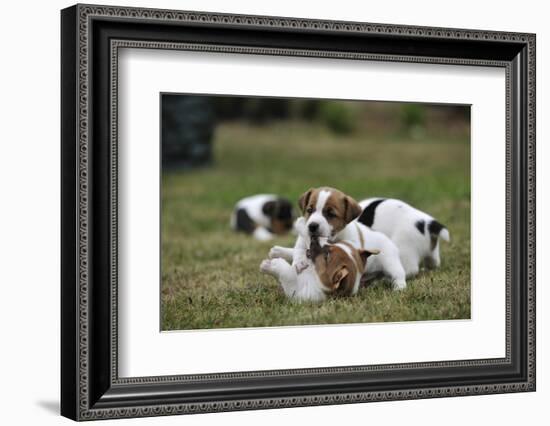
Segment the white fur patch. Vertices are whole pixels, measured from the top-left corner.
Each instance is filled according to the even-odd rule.
[[[323,214],[323,209],[327,201],[331,194],[331,191],[327,190],[321,190],[318,195],[318,197],[315,208],[316,208],[315,212],[309,217],[307,221],[307,225],[313,223],[317,223],[319,226],[319,235],[325,237],[329,237],[332,233],[333,229],[326,219]]]
[[[255,229],[253,233],[254,238],[255,238],[259,241],[268,241],[272,239],[273,238],[273,234],[267,230],[267,229],[260,226]]]
[[[331,191],[325,190],[321,190],[319,193],[316,206],[316,210],[318,211],[322,211],[329,197],[330,197]]]
[[[382,233],[392,240],[399,250],[400,260],[408,278],[416,275],[423,264],[433,268],[439,267],[440,263],[439,242],[433,247],[432,237],[427,230],[431,221],[435,220],[432,216],[400,200],[394,199],[386,199],[376,207],[371,229]],[[444,227],[438,235],[438,239],[449,241],[450,237],[448,229]],[[372,198],[364,200],[359,203],[363,210],[379,198]]]

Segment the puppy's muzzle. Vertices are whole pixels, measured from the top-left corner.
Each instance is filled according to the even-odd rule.
[[[315,222],[313,222],[308,225],[308,229],[311,235],[315,235],[318,233],[319,229],[319,224]]]

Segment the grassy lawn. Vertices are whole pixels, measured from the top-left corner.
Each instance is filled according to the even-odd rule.
[[[215,165],[204,169],[165,173],[162,182],[162,330],[319,324],[454,319],[470,318],[470,150],[468,136],[411,138],[397,135],[376,138],[361,133],[346,137],[336,137],[321,127],[288,122],[261,127],[252,127],[240,124],[228,124],[217,127],[215,142]],[[442,242],[442,267],[434,272],[423,272],[416,278],[408,281],[408,288],[402,292],[392,292],[383,280],[360,290],[357,297],[327,301],[321,304],[300,304],[287,300],[275,279],[259,273],[259,264],[273,244],[293,246],[294,236],[282,237],[266,244],[229,230],[229,217],[235,202],[241,198],[255,193],[278,193],[294,201],[308,188],[325,185],[336,187],[359,200],[371,196],[397,197],[429,213],[450,228],[451,244]]]

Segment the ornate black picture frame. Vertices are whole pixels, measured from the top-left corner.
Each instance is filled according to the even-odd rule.
[[[76,5],[61,12],[62,86],[62,181],[61,386],[61,414],[75,420],[83,420],[240,410],[527,391],[535,391],[535,34],[530,34],[345,22],[83,5]],[[504,67],[506,74],[506,204],[506,354],[505,358],[370,366],[329,366],[325,368],[177,376],[118,378],[117,357],[117,56],[119,47],[190,50],[364,60]]]

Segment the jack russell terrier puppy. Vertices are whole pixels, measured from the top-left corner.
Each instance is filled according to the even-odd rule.
[[[359,202],[362,212],[357,220],[373,230],[381,232],[391,239],[399,249],[400,259],[408,278],[418,274],[420,266],[424,264],[427,268],[432,269],[439,267],[441,262],[439,248],[439,239],[450,241],[449,232],[446,227],[429,215],[397,199],[371,198]]]
[[[260,264],[260,270],[264,273],[274,276],[279,282],[286,296],[295,301],[321,302],[330,296],[338,297],[355,295],[358,291],[368,258],[373,254],[379,254],[374,250],[370,251],[361,249],[357,249],[348,243],[328,244],[326,238],[311,237],[307,230],[305,218],[301,217],[296,220],[295,226],[298,236],[293,252],[292,265],[282,258],[266,259]]]
[[[267,241],[271,239],[276,235],[282,235],[287,233],[292,229],[293,219],[292,203],[284,198],[270,194],[259,194],[241,199],[236,205],[232,214],[230,222],[231,228],[238,232],[243,232],[251,235],[258,240],[263,241]]]
[[[347,243],[357,249],[374,249],[380,252],[378,256],[369,257],[367,264],[368,276],[362,278],[368,278],[377,274],[382,274],[390,279],[393,290],[400,290],[406,287],[406,275],[400,260],[398,247],[384,234],[370,229],[355,219],[363,212],[358,203],[351,197],[334,188],[322,187],[306,191],[299,199],[299,205],[306,223],[307,231],[310,237],[321,238],[327,238],[329,243]],[[269,258],[282,258],[292,262],[295,249],[275,246],[269,252]]]

